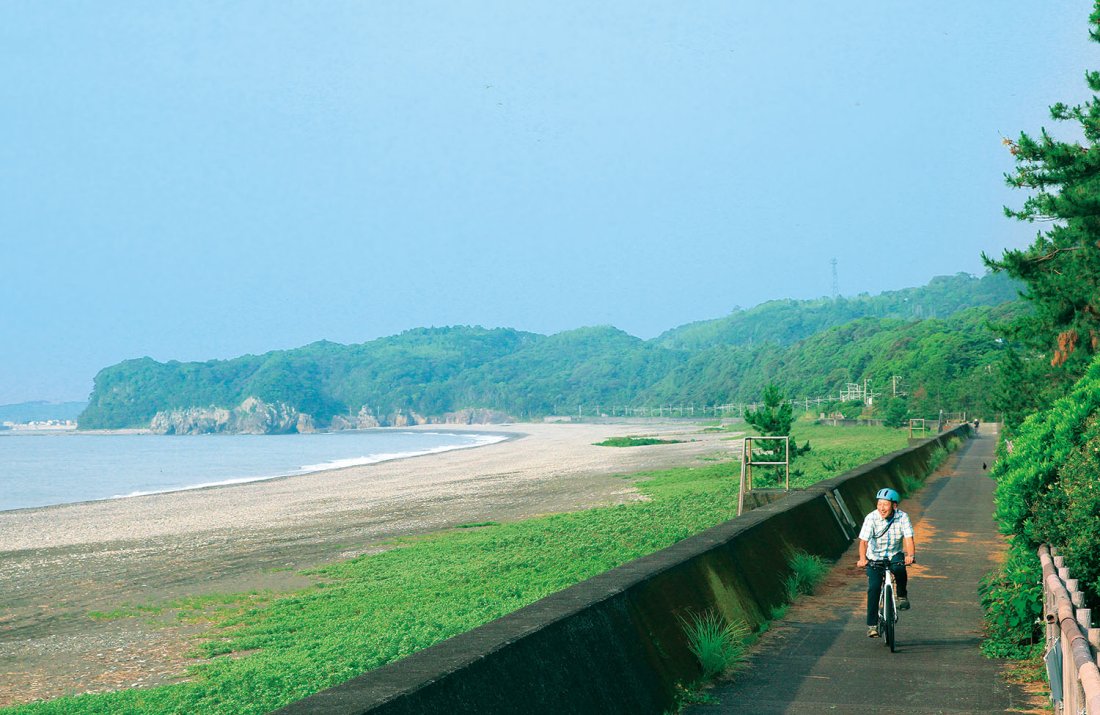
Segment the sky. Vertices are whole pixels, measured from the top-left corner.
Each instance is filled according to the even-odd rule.
[[[646,340],[679,325],[779,298],[815,298],[832,294],[832,258],[843,296],[921,285],[936,275],[985,272],[979,255],[1028,245],[1038,227],[1005,219],[1002,208],[1024,201],[1002,178],[1014,166],[1001,138],[1051,127],[1050,104],[1086,100],[1085,70],[1100,69],[1100,46],[1087,40],[1088,2],[909,0],[650,2],[644,0],[261,2],[51,2],[7,0],[0,7],[0,402],[86,400],[98,370],[125,359],[208,360],[296,347],[318,340],[358,343],[421,326],[482,325],[550,334],[588,325],[613,325]]]

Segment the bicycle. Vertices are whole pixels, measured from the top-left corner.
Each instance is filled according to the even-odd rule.
[[[898,619],[898,613],[895,577],[889,567],[891,562],[887,560],[873,560],[868,562],[871,567],[884,570],[884,578],[879,600],[878,613],[878,629],[884,645],[888,646],[892,653],[896,651],[896,623]]]

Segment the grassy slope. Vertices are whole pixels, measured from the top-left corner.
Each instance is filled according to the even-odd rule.
[[[399,542],[396,549],[319,569],[319,585],[286,597],[266,599],[243,595],[235,602],[224,598],[207,609],[217,622],[211,636],[197,647],[208,660],[192,668],[190,683],[63,699],[4,710],[13,713],[262,713],[397,659],[517,609],[540,598],[733,517],[736,510],[737,462],[718,461],[700,466],[629,475],[651,500],[473,529],[458,529]],[[800,461],[802,485],[825,478],[905,446],[905,433],[877,428],[835,428],[800,425],[795,435],[800,444],[809,439],[815,450]],[[195,613],[194,605],[180,612]]]

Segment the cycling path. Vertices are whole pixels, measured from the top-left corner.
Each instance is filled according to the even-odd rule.
[[[931,714],[1026,712],[1032,709],[1030,696],[1001,678],[1002,662],[986,659],[979,653],[982,614],[977,595],[978,580],[996,564],[1004,547],[992,520],[994,483],[983,465],[991,467],[996,439],[993,425],[982,425],[980,436],[967,442],[915,496],[900,505],[914,519],[918,563],[909,569],[912,610],[900,614],[896,653],[891,654],[880,639],[867,639],[865,620],[866,577],[854,565],[858,553],[854,545],[835,566],[814,597],[803,598],[759,640],[745,668],[709,691],[717,703],[691,706],[682,711],[694,715],[750,712],[758,715],[778,713],[898,713]]]

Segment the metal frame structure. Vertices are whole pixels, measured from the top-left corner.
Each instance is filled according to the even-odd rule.
[[[741,468],[738,501],[738,516],[744,512],[744,497],[747,492],[752,490],[752,466],[783,466],[785,473],[785,490],[790,491],[789,469],[790,459],[789,448],[790,450],[789,436],[752,436],[743,438],[742,449]],[[770,441],[777,442],[782,441],[784,445],[784,461],[757,461],[753,459],[752,450],[753,441]]]
[[[909,439],[913,438],[915,429],[919,429],[921,437],[925,436],[927,432],[926,420],[922,418],[911,418],[909,421]]]

